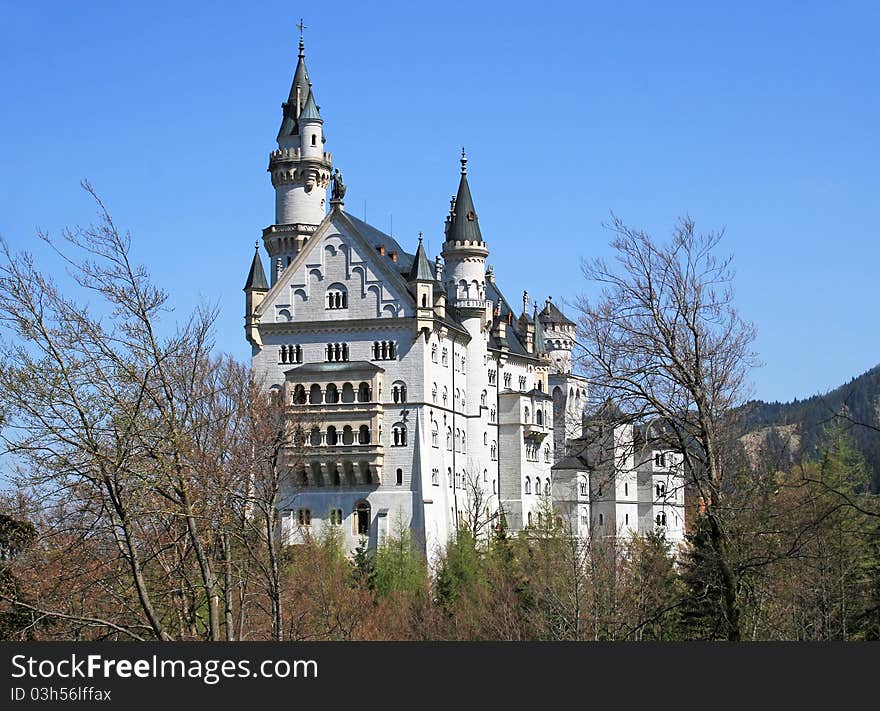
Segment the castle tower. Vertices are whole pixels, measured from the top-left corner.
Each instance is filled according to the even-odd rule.
[[[482,237],[467,179],[467,159],[462,148],[460,185],[446,221],[442,255],[445,263],[444,282],[449,300],[467,317],[472,318],[485,315],[486,307],[485,264],[489,251]]]
[[[275,224],[263,230],[264,245],[270,257],[270,281],[274,284],[282,270],[288,266],[326,215],[326,193],[331,179],[332,167],[332,155],[324,150],[323,122],[305,63],[304,40],[300,34],[298,60],[288,100],[282,104],[283,118],[277,138],[278,148],[271,153],[268,167],[275,192]]]
[[[572,352],[575,334],[575,323],[566,317],[552,302],[552,298],[548,297],[544,308],[536,317],[537,325],[542,332],[542,338],[550,368],[549,391],[553,397],[554,419],[554,451],[557,462],[568,454],[570,441],[581,436],[583,432],[583,412],[587,402],[587,381],[583,378],[573,374],[573,363]]]

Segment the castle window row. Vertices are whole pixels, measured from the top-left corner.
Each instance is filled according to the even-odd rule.
[[[367,403],[372,401],[372,391],[368,383],[362,382],[358,385],[356,391],[353,383],[345,382],[341,389],[334,383],[328,384],[324,390],[317,384],[312,384],[307,390],[305,385],[299,383],[294,387],[291,399],[291,405],[303,405],[308,404],[313,405],[341,403],[345,404],[356,403]]]
[[[370,517],[370,504],[363,500],[357,503],[352,513],[352,534],[364,536],[369,535]],[[279,511],[281,520],[291,520],[297,527],[307,528],[312,526],[312,510],[308,508],[300,508],[295,511]],[[327,521],[332,526],[342,526],[345,516],[342,509],[333,507],[327,511]]]
[[[371,443],[371,429],[366,425],[361,425],[356,434],[352,426],[346,425],[341,430],[334,426],[328,426],[326,430],[322,432],[319,427],[313,427],[310,431],[307,441],[309,446],[336,446],[341,445],[346,446],[355,444],[355,443],[363,445]],[[303,435],[301,433],[298,439],[302,439]]]
[[[347,343],[332,343],[326,345],[325,352],[325,358],[326,362],[345,362],[349,361],[349,347]]]
[[[303,362],[303,350],[301,345],[297,344],[298,345],[282,345],[279,350],[279,363],[286,364],[298,364]]]
[[[372,347],[372,356],[373,360],[395,360],[397,357],[397,344],[393,341],[374,341]]]

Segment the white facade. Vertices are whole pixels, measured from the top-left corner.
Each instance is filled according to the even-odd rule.
[[[603,496],[579,486],[566,469],[557,485],[554,466],[581,432],[581,418],[587,395],[586,381],[571,373],[572,324],[549,302],[541,314],[529,312],[527,294],[519,317],[502,295],[487,259],[490,247],[482,237],[470,193],[463,155],[458,195],[447,218],[442,256],[431,262],[421,244],[409,253],[393,238],[345,212],[338,183],[327,211],[327,190],[333,175],[331,154],[324,151],[323,121],[318,117],[301,47],[294,82],[269,170],[276,193],[276,222],[262,232],[270,263],[267,281],[257,254],[246,287],[245,331],[253,349],[253,369],[258,381],[280,393],[293,420],[302,426],[305,445],[294,454],[282,496],[282,533],[289,542],[320,534],[324,526],[338,526],[350,551],[365,537],[373,547],[398,526],[406,526],[429,556],[443,546],[461,523],[478,529],[482,536],[503,521],[511,532],[541,524],[551,502],[574,506],[576,526],[606,513]],[[633,531],[658,513],[663,503],[645,498],[663,472],[644,470],[630,460],[624,469],[632,472],[608,513],[609,525],[619,530],[623,519]],[[573,485],[573,500],[564,486]]]

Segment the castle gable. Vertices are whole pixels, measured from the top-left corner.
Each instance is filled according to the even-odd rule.
[[[335,211],[328,215],[289,266],[284,269],[258,309],[258,318],[262,324],[271,323],[410,317],[414,315],[414,303],[403,280],[389,254],[382,255],[360,232],[355,224],[342,213]]]

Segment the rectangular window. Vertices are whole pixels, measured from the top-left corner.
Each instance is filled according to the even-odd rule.
[[[337,526],[342,524],[343,519],[342,510],[340,509],[330,509],[329,516],[329,521],[331,525]]]
[[[435,467],[432,471],[431,479],[432,485],[437,486],[439,486],[439,470]]]
[[[310,509],[302,508],[298,509],[297,516],[297,522],[299,526],[311,526],[311,513]]]

